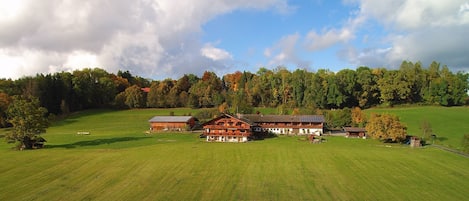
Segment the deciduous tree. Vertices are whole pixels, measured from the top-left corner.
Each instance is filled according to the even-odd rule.
[[[375,139],[378,139],[384,141],[400,142],[406,138],[406,127],[400,122],[398,117],[393,115],[387,114],[380,114],[372,113],[368,122],[367,123],[366,128],[368,135]]]
[[[354,107],[351,111],[351,117],[353,126],[363,127],[365,124],[366,120],[366,116],[364,112],[359,108],[361,107]]]
[[[462,149],[464,152],[469,153],[469,134],[465,134],[463,137],[462,144]]]
[[[40,137],[40,134],[45,133],[47,128],[49,124],[48,118],[46,117],[47,109],[43,107],[40,107],[40,102],[36,97],[32,97],[14,96],[13,101],[9,106],[7,111],[8,121],[13,127],[11,132],[6,135],[6,139],[10,142],[16,142],[19,144],[16,148],[20,149],[24,148],[26,149],[30,149],[34,148],[36,142],[43,138]]]
[[[134,85],[132,86],[127,88],[124,93],[125,93],[126,100],[125,98],[125,104],[130,108],[140,108],[145,106],[145,98],[143,93],[140,87],[136,85]]]
[[[420,128],[422,132],[422,140],[424,140],[424,141],[429,139],[432,134],[433,131],[431,126],[430,124],[427,120],[423,120],[420,125]]]
[[[8,107],[11,101],[11,98],[6,93],[0,92],[0,128],[6,127],[7,125],[7,117],[6,115]]]

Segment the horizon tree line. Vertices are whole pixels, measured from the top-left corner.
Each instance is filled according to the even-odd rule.
[[[207,71],[200,77],[193,74],[186,74],[178,79],[151,80],[132,75],[129,71],[118,71],[117,75],[98,68],[87,68],[70,72],[60,72],[52,74],[38,74],[34,76],[23,77],[16,80],[6,79],[0,79],[0,127],[6,127],[6,111],[12,100],[11,97],[17,95],[38,97],[41,105],[51,113],[57,115],[61,115],[76,111],[95,108],[173,108],[177,107],[210,108],[223,106],[237,112],[252,113],[254,107],[269,107],[278,108],[279,115],[285,113],[286,109],[301,108],[308,113],[313,113],[317,109],[368,108],[379,105],[390,106],[405,104],[423,104],[449,106],[468,105],[469,74],[462,72],[451,72],[447,66],[440,66],[438,62],[433,62],[425,69],[420,62],[413,63],[404,60],[398,69],[360,67],[355,70],[345,69],[335,72],[325,69],[320,69],[314,72],[304,69],[288,70],[284,67],[278,67],[272,70],[262,67],[256,73],[238,71],[218,77],[214,72]]]

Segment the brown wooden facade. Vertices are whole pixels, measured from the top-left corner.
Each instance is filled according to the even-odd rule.
[[[348,138],[348,137],[363,138],[365,139],[366,137],[366,130],[365,128],[353,127],[344,127],[344,129],[343,129],[346,134],[345,136]]]
[[[156,116],[149,120],[150,126],[150,130],[153,131],[181,131],[192,128],[196,125],[197,121],[198,120],[194,117],[190,116]]]
[[[203,124],[203,130],[204,128],[203,134],[208,142],[247,142],[253,134],[255,132],[256,126],[248,120],[235,117],[227,114],[223,114],[218,117],[207,122]]]

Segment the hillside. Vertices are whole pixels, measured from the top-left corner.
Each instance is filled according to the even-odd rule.
[[[419,106],[417,107],[382,108],[377,108],[365,110],[366,113],[387,113],[394,114],[400,117],[400,120],[405,123],[408,128],[408,132],[410,135],[421,136],[422,134],[421,125],[423,121],[427,121],[431,125],[433,132],[437,137],[435,143],[458,149],[460,149],[463,135],[469,133],[469,107],[449,107],[427,106]]]

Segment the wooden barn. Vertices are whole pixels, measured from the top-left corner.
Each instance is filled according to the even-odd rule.
[[[240,117],[247,119],[254,123],[258,124],[262,129],[263,131],[272,133],[276,134],[295,135],[312,135],[321,136],[323,133],[323,129],[325,120],[323,115],[273,115],[251,114],[240,115]]]
[[[204,128],[203,134],[208,142],[247,142],[253,134],[255,132],[261,130],[256,125],[247,119],[235,117],[227,114],[223,114],[203,124],[203,130]]]
[[[191,129],[195,127],[198,121],[195,117],[189,116],[155,116],[149,120],[150,126],[150,131],[182,131],[187,129]]]
[[[346,134],[345,136],[348,138],[351,137],[357,138],[361,138],[366,139],[366,130],[365,128],[353,127],[344,127],[343,129]]]

